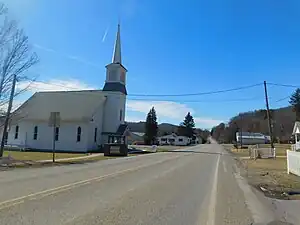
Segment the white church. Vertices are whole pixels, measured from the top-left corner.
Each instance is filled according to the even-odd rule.
[[[121,52],[120,25],[118,27],[117,35],[114,50],[112,62],[106,66],[106,79],[102,90],[61,91],[41,92],[37,92],[15,111],[10,122],[7,139],[7,145],[36,150],[47,151],[52,151],[54,139],[55,141],[55,147],[56,151],[71,152],[85,152],[95,150],[108,141],[108,135],[124,135],[128,126],[124,123],[126,98],[127,93],[126,86],[126,77],[127,69],[122,65]],[[50,120],[51,113],[57,115],[56,125],[53,124],[53,120]]]

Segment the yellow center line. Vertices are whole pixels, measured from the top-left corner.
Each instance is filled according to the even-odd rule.
[[[50,195],[56,194],[65,191],[81,186],[89,184],[94,181],[101,181],[110,177],[112,177],[123,174],[129,172],[137,171],[138,170],[155,165],[168,161],[178,158],[182,156],[187,156],[185,155],[182,155],[170,158],[154,163],[146,165],[139,166],[134,168],[123,170],[109,174],[96,177],[76,182],[45,190],[33,193],[16,198],[0,202],[0,210],[14,206],[25,202],[25,200],[35,200],[38,198],[40,199]]]

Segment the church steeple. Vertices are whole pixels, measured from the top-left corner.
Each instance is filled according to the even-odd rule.
[[[126,84],[126,77],[127,69],[122,65],[121,52],[121,45],[120,28],[120,24],[118,24],[117,34],[114,49],[112,61],[113,62],[106,66],[107,71],[106,72],[106,79],[103,91],[107,91],[120,92],[126,95],[127,95]]]
[[[120,29],[120,24],[118,24],[118,27],[116,39],[114,49],[114,51],[112,63],[117,63],[122,64],[121,53],[121,44]]]

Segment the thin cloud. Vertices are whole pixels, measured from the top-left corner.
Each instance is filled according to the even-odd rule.
[[[108,29],[106,29],[102,39],[102,43],[104,43],[106,39],[109,29],[109,27],[106,28]]]
[[[64,91],[85,90],[89,90],[96,89],[96,88],[80,81],[75,79],[62,80],[58,79],[51,79],[53,80],[45,81],[27,81],[21,82],[17,84],[17,89],[22,90],[25,88],[28,88],[28,91],[34,93],[34,92],[47,91]]]
[[[98,69],[100,69],[100,67],[95,63],[89,61],[77,56],[75,56],[68,54],[64,54],[57,51],[53,49],[43,46],[39,45],[40,44],[35,44],[33,45],[34,47],[47,52],[54,53],[63,57],[80,63],[97,68]]]
[[[139,112],[144,114],[146,119],[146,115],[153,106],[156,110],[159,119],[161,116],[162,118],[174,120],[178,121],[182,121],[188,112],[189,112],[193,115],[197,114],[196,113],[194,109],[184,104],[179,103],[171,101],[146,101],[128,100],[126,106],[128,111]],[[208,127],[210,128],[222,122],[221,120],[210,118],[194,116],[194,120],[197,124],[197,126],[202,127]],[[132,119],[129,117],[130,120],[137,121],[137,117]]]
[[[43,46],[37,44],[33,44],[34,47],[45,51],[49,52],[58,53],[53,49],[47,48]]]

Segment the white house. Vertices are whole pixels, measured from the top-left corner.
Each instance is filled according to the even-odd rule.
[[[173,133],[173,134],[163,136],[159,137],[158,138],[159,145],[172,145],[181,146],[185,146],[191,143],[191,139],[185,136],[177,136],[177,135]]]
[[[119,25],[114,50],[112,62],[106,66],[106,79],[102,90],[63,91],[53,92],[37,92],[15,111],[9,125],[7,144],[10,145],[45,151],[51,150],[53,146],[53,139],[55,139],[55,144],[57,151],[80,152],[84,152],[98,148],[98,146],[107,142],[108,136],[114,134],[123,135],[127,129],[127,125],[124,124],[126,97],[127,93],[126,86],[126,77],[127,69],[122,65],[121,54],[120,26]],[[59,124],[55,127],[49,126],[49,120],[51,112],[59,112]]]

